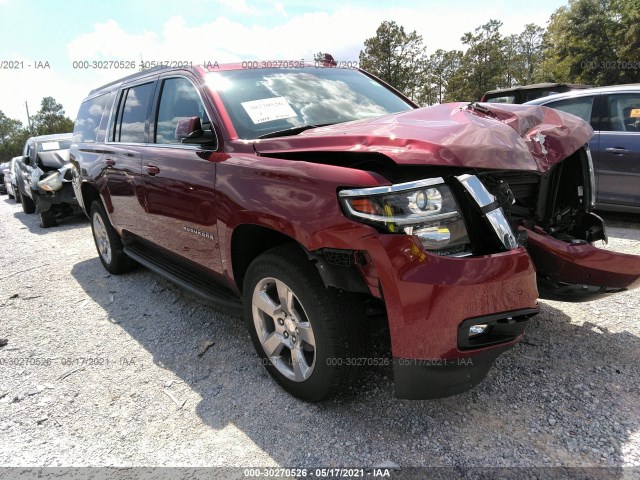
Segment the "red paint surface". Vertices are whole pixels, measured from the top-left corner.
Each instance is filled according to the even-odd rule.
[[[589,244],[577,245],[565,243],[550,236],[534,232],[523,227],[519,227],[528,233],[528,249],[535,263],[538,272],[545,274],[551,274],[561,282],[630,289],[640,287],[640,257],[638,256],[599,249]]]

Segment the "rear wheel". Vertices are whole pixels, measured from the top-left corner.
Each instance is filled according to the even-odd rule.
[[[102,204],[98,201],[94,201],[91,207],[90,214],[92,230],[94,239],[99,255],[100,260],[107,271],[113,274],[120,274],[129,271],[135,267],[136,263],[124,253],[122,240],[111,224]]]
[[[288,245],[273,249],[259,256],[248,268],[243,287],[243,305],[245,322],[257,351],[270,375],[289,393],[305,401],[320,401],[340,393],[354,381],[357,373],[354,358],[360,354],[362,346],[358,329],[362,316],[359,302],[349,295],[324,285],[316,269],[300,249]]]
[[[24,194],[21,194],[21,201],[23,212],[27,214],[33,214],[35,211],[36,207],[34,202],[31,198]]]

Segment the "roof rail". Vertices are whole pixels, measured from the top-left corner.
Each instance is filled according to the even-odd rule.
[[[160,65],[154,67],[137,72],[103,85],[90,91],[88,97],[108,87],[122,83],[135,78],[143,77],[148,74],[153,73],[157,71],[175,68],[170,66]]]

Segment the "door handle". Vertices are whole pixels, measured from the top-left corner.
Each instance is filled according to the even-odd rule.
[[[152,165],[147,165],[143,166],[143,168],[148,175],[153,176],[154,176],[160,173],[160,169],[156,166]]]
[[[110,158],[108,158],[104,160],[104,163],[108,166],[114,166],[116,162],[112,159]]]
[[[629,150],[624,148],[618,147],[609,147],[611,148],[606,148],[605,151],[611,153],[615,154],[622,155],[629,153]]]

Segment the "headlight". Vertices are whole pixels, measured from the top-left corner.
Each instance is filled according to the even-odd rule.
[[[37,182],[38,187],[46,191],[53,192],[58,190],[62,188],[62,177],[59,171],[55,171],[50,173],[43,179]]]
[[[435,178],[383,187],[377,187],[340,191],[339,196],[345,212],[348,216],[357,220],[372,224],[390,233],[416,235],[425,249],[435,254],[446,255],[464,254],[468,251],[469,239],[465,225],[453,194],[442,178]]]

